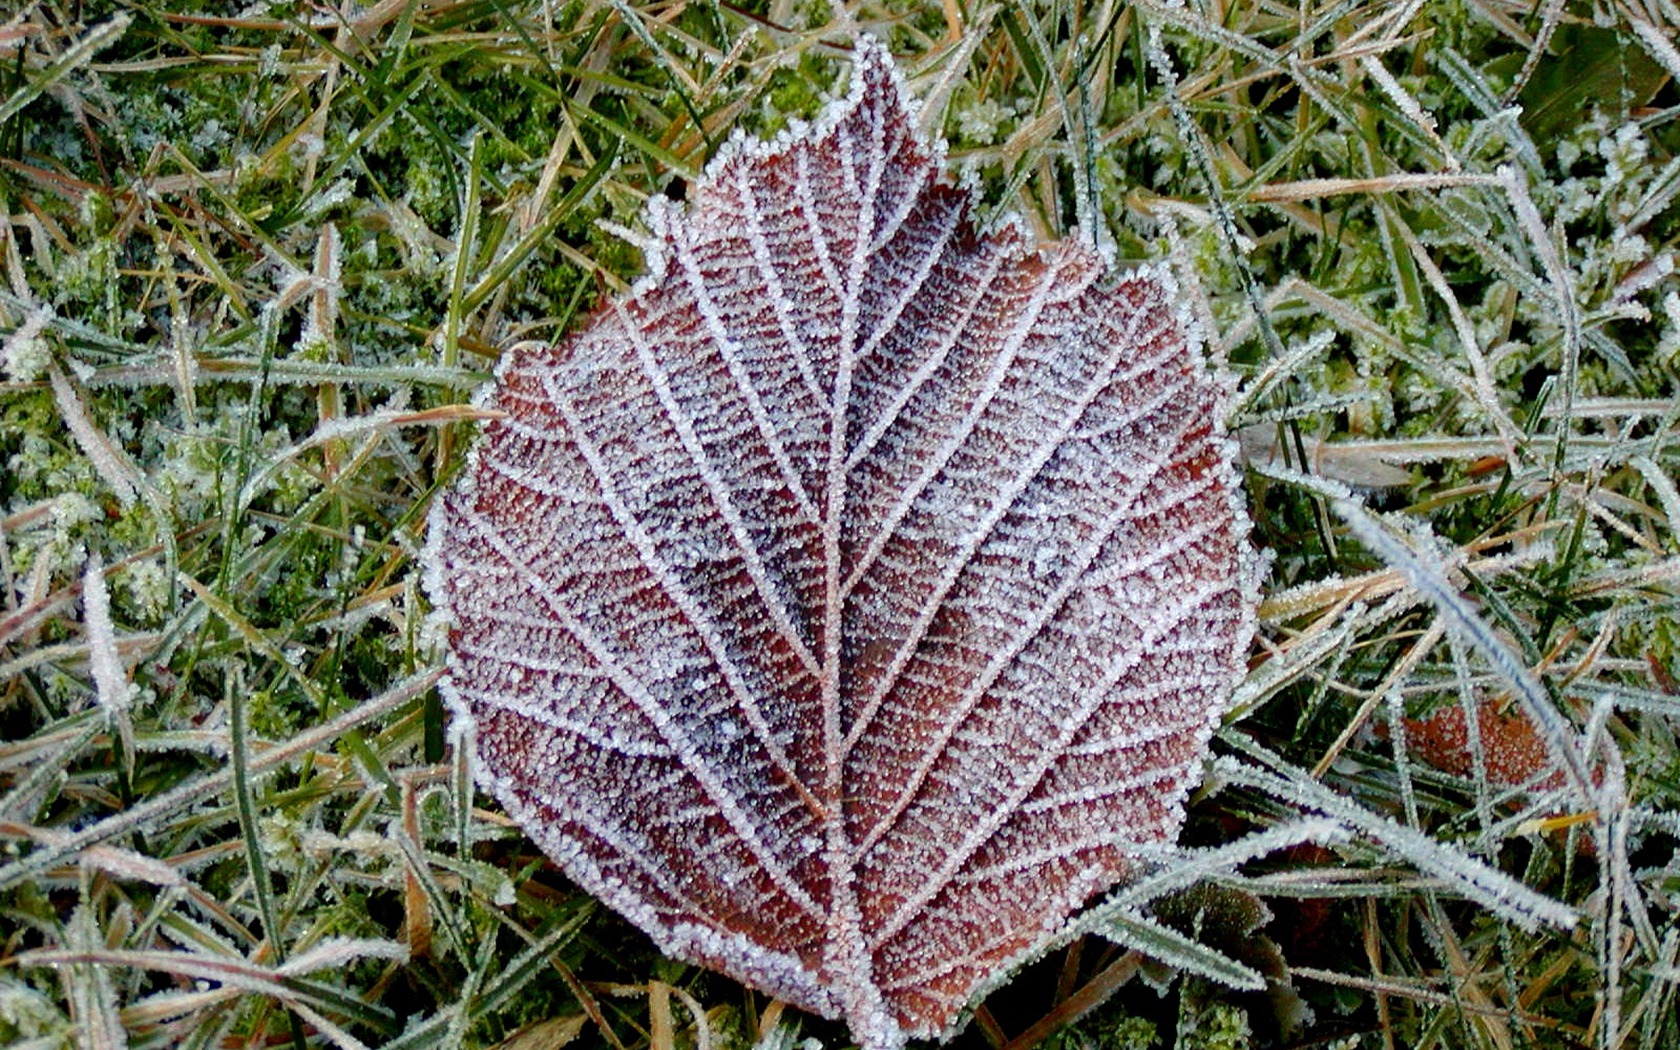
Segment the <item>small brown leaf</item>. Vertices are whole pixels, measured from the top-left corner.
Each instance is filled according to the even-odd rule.
[[[1531,785],[1542,791],[1562,786],[1565,773],[1557,767],[1542,736],[1530,718],[1515,704],[1502,711],[1496,702],[1481,700],[1476,703],[1478,734],[1485,753],[1485,773],[1490,783],[1503,787]],[[1453,775],[1470,776],[1475,768],[1464,709],[1456,704],[1443,707],[1423,719],[1405,719],[1407,739],[1416,754],[1429,764]]]
[[[1218,423],[1221,393],[1188,338],[1165,273],[1145,269],[1109,279],[1104,258],[1080,244],[1032,245],[1022,225],[977,229],[968,193],[948,183],[884,48],[860,40],[851,91],[816,123],[764,144],[737,140],[691,189],[688,206],[653,201],[647,275],[559,348],[509,352],[483,405],[508,414],[487,424],[460,484],[435,506],[427,557],[429,594],[450,623],[447,701],[475,730],[481,781],[570,876],[650,933],[668,954],[711,966],[817,1014],[845,1018],[862,1044],[885,1048],[951,1031],[980,987],[1045,944],[1092,898],[1129,875],[1135,846],[1175,836],[1210,733],[1241,670],[1254,623],[1233,451]]]

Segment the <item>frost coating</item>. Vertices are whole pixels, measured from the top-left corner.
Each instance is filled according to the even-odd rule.
[[[1170,839],[1252,635],[1254,594],[1230,444],[1218,424],[1223,388],[1206,372],[1166,274],[1135,270],[1106,285],[1108,260],[1078,243],[1036,247],[1020,222],[978,230],[968,194],[944,179],[941,149],[916,135],[911,104],[884,48],[862,39],[851,89],[817,121],[763,144],[736,139],[692,189],[688,207],[654,206],[648,274],[561,347],[510,350],[481,404],[507,414],[487,425],[460,484],[434,507],[426,556],[428,592],[449,626],[448,703],[475,734],[480,780],[570,876],[653,935],[666,952],[717,968],[819,1015],[844,1018],[867,1047],[950,1033],[977,990],[1058,933],[1085,903],[1127,877],[1137,845]]]

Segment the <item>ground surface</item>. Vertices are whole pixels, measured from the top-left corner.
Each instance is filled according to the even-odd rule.
[[[1211,353],[1238,381],[1229,424],[1243,442],[1255,543],[1270,551],[1259,638],[1169,874],[1134,889],[1130,907],[993,994],[960,1039],[972,1046],[1049,1038],[1067,1046],[1658,1047],[1677,1045],[1680,637],[1676,632],[1680,182],[1680,14],[1671,3],[1139,4],[762,4],[451,2],[261,6],[216,19],[136,3],[30,3],[0,24],[0,1043],[15,1046],[658,1046],[847,1041],[842,1027],[793,1015],[725,979],[657,956],[640,934],[578,892],[472,789],[431,690],[440,660],[416,565],[428,506],[473,439],[468,399],[511,343],[555,339],[640,271],[638,251],[601,223],[634,229],[649,194],[678,195],[735,128],[766,134],[820,107],[858,27],[889,42],[991,214],[1016,210],[1042,238],[1100,228],[1123,262],[1169,259],[1192,289]],[[1228,990],[1246,971],[1270,978],[1266,993]]]

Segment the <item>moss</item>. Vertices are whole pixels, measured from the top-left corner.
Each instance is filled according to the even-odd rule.
[[[1189,1015],[1181,1014],[1174,1050],[1250,1050],[1252,1034],[1247,1013],[1236,1005],[1219,1002],[1209,1002]]]

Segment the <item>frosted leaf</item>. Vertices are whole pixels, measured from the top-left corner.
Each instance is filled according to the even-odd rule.
[[[975,991],[1067,926],[1070,916],[1134,871],[1137,847],[1173,838],[1212,728],[1241,672],[1254,621],[1232,447],[1219,427],[1222,389],[1206,372],[1163,272],[1109,273],[1106,258],[1082,244],[1033,245],[1021,223],[980,231],[967,192],[950,184],[883,47],[861,40],[850,92],[814,124],[765,144],[736,140],[693,187],[687,207],[657,202],[647,216],[649,273],[560,347],[510,350],[482,404],[494,412],[459,484],[434,507],[427,557],[429,594],[450,626],[446,700],[475,733],[480,780],[571,877],[649,932],[664,951],[720,970],[809,1011],[846,1020],[861,1043],[878,1048],[951,1032]]]

